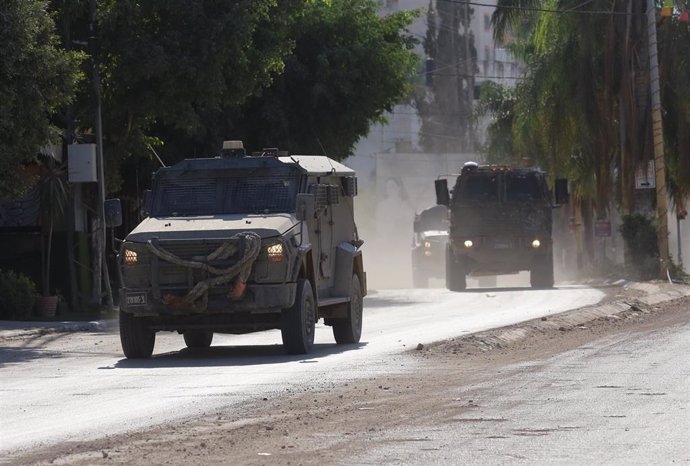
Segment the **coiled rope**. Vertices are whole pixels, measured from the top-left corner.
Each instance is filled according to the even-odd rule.
[[[207,271],[212,276],[196,283],[192,289],[184,296],[179,296],[172,294],[167,294],[162,298],[165,304],[177,309],[191,309],[197,311],[202,311],[206,309],[208,304],[208,290],[212,287],[221,285],[234,280],[229,296],[232,299],[240,299],[253,264],[259,254],[261,246],[261,237],[253,232],[242,232],[235,235],[206,257],[195,257],[191,260],[183,259],[156,245],[150,239],[147,243],[147,247],[150,252],[163,260],[183,267]],[[243,249],[243,254],[239,261],[230,267],[226,268],[215,267],[209,263],[219,260],[224,260],[237,253],[241,245]]]

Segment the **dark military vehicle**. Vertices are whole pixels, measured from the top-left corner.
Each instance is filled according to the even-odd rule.
[[[152,355],[156,331],[175,331],[182,334],[188,348],[210,347],[214,332],[239,334],[280,328],[287,353],[301,354],[309,352],[314,342],[315,323],[321,318],[332,328],[336,342],[342,344],[359,342],[362,326],[362,300],[366,293],[366,278],[353,210],[353,199],[357,192],[355,173],[347,167],[324,156],[281,155],[277,150],[266,150],[252,156],[245,155],[240,142],[227,142],[225,156],[185,160],[155,173],[147,207],[148,215],[123,241],[118,258],[122,286],[120,292],[120,334],[124,354],[129,358],[144,358]]]
[[[470,162],[463,166],[462,172],[457,178],[451,195],[448,190],[446,178],[436,180],[437,203],[450,208],[450,229],[446,255],[446,282],[448,290],[459,291],[466,289],[466,275],[493,275],[515,273],[529,269],[532,288],[551,288],[554,283],[552,232],[552,200],[543,171],[532,168],[513,168],[498,166],[483,166]],[[556,192],[558,204],[565,202],[567,191],[565,180],[558,180]]]
[[[412,266],[413,284],[415,288],[424,288],[428,286],[430,278],[444,278],[446,248],[449,226],[448,210],[446,206],[438,205],[419,212],[415,216],[413,226],[412,253]]]

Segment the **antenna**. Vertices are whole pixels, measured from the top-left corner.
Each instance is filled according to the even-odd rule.
[[[320,147],[322,151],[324,156],[328,156],[328,155],[318,136],[317,135],[316,140]]]
[[[147,144],[148,149],[153,153],[161,165],[163,167],[167,167],[156,152],[151,145],[152,144]]]

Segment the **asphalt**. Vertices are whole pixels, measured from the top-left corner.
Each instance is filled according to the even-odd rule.
[[[690,295],[690,286],[686,284],[670,283],[661,281],[647,282],[627,282],[623,279],[604,283],[588,283],[592,288],[603,287],[610,287],[636,291],[640,293],[640,297],[633,299],[623,296],[619,299],[581,309],[565,312],[560,318],[549,321],[550,326],[558,323],[577,324],[605,316],[610,316],[625,312],[640,304],[648,306],[684,297]],[[104,332],[118,330],[118,319],[104,319],[91,321],[6,321],[0,320],[0,340],[9,339],[25,338],[54,333],[85,332]]]

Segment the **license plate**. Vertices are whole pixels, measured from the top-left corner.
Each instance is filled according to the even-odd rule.
[[[494,248],[499,249],[510,249],[512,246],[513,245],[509,242],[495,242],[494,244]]]
[[[147,297],[146,293],[143,292],[139,293],[128,293],[126,296],[126,305],[131,306],[143,305],[147,304]]]

